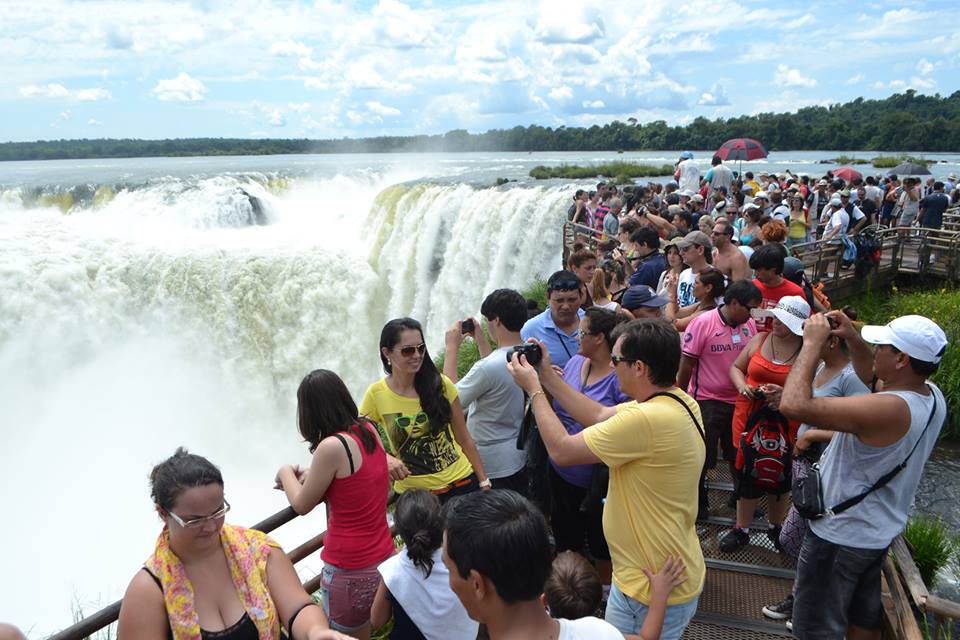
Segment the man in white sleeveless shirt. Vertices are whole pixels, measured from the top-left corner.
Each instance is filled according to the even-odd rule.
[[[926,461],[934,447],[947,412],[942,392],[926,379],[936,371],[948,343],[942,328],[925,317],[914,315],[897,318],[885,326],[864,326],[860,336],[841,313],[830,313],[837,327],[832,329],[827,317],[819,313],[805,322],[803,347],[785,385],[779,410],[788,417],[838,432],[824,453],[820,462],[825,516],[812,521],[799,553],[792,629],[796,638],[824,640],[880,638],[882,611],[880,595],[880,569],[890,544],[903,530]],[[881,392],[854,397],[812,398],[811,385],[822,345],[832,333],[849,341],[852,354],[869,353],[864,342],[876,345],[873,356],[874,374],[884,384]],[[875,484],[906,461],[906,465],[882,486]],[[862,495],[862,499],[851,506],[841,504]]]

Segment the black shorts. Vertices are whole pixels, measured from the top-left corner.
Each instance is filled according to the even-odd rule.
[[[846,634],[848,626],[852,625],[866,629],[877,629],[882,626],[881,569],[887,550],[862,549],[834,544],[818,537],[808,529],[799,553],[795,587],[795,601],[793,609],[793,632],[795,637],[804,640],[821,640],[843,638]]]
[[[704,469],[714,469],[718,458],[718,452],[722,454],[722,459],[732,463],[736,457],[736,451],[732,438],[732,425],[735,405],[717,400],[699,400],[706,440],[706,455]]]
[[[610,560],[610,553],[603,533],[602,518],[602,509],[585,511],[580,508],[589,489],[568,483],[550,465],[549,470],[552,498],[551,523],[557,552],[568,551],[584,552],[585,541],[589,551],[589,555],[596,559]]]
[[[753,477],[745,473],[744,470],[738,470],[735,485],[735,493],[737,498],[758,499],[765,495],[780,496],[790,493],[791,489],[791,482],[785,482],[783,486],[773,490],[756,486]]]

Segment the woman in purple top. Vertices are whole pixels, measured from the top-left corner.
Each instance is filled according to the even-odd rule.
[[[557,552],[569,550],[583,553],[585,540],[605,585],[610,585],[611,565],[609,552],[602,530],[602,508],[580,508],[588,494],[595,468],[601,466],[592,464],[563,467],[557,465],[551,460],[550,478],[553,501],[551,521]],[[565,365],[563,379],[569,386],[595,401],[607,406],[612,406],[630,400],[619,387],[611,357],[611,351],[614,341],[612,334],[618,320],[614,311],[592,306],[580,320],[579,351]],[[554,410],[569,434],[573,435],[583,430],[584,426],[576,421],[555,401]]]

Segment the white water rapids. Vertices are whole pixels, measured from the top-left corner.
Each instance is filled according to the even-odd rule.
[[[5,557],[0,593],[0,620],[15,623],[36,638],[71,624],[71,605],[87,614],[118,598],[151,549],[160,524],[151,510],[146,479],[150,467],[182,444],[222,467],[234,522],[248,525],[286,505],[282,494],[270,489],[275,471],[283,463],[309,460],[293,421],[295,391],[301,377],[313,368],[330,368],[341,374],[356,398],[381,374],[376,350],[381,326],[389,318],[409,314],[425,323],[429,348],[436,355],[445,327],[454,320],[477,312],[485,294],[497,287],[521,288],[559,267],[561,225],[572,187],[477,188],[469,185],[414,182],[416,172],[349,172],[334,177],[279,180],[260,175],[226,174],[203,178],[158,178],[136,186],[101,191],[81,204],[64,200],[62,189],[35,193],[17,187],[0,191],[0,468],[3,521],[0,538]],[[288,549],[324,528],[320,510],[279,530],[276,537]],[[261,200],[268,225],[253,225],[251,202],[238,188]],[[302,571],[311,576],[321,565],[316,557]]]

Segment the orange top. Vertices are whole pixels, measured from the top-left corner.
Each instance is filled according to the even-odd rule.
[[[760,346],[751,357],[748,363],[746,378],[746,383],[755,388],[765,384],[775,384],[783,387],[793,364],[776,364],[762,355],[762,346],[771,333],[765,333]],[[764,403],[760,400],[752,400],[738,394],[732,425],[732,432],[734,447],[739,448],[741,435],[744,430],[749,415],[756,410]],[[789,424],[789,435],[791,443],[795,443],[800,422],[791,420]]]

